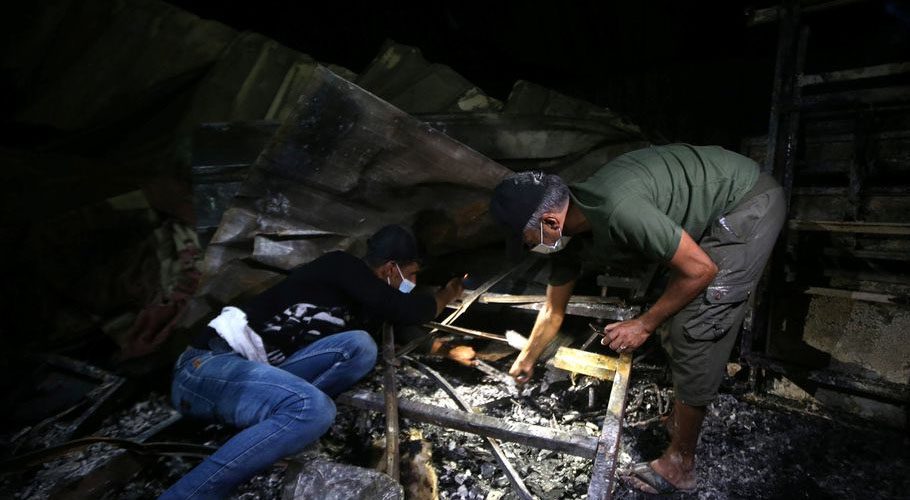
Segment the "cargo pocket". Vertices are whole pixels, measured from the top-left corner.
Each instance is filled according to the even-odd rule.
[[[738,319],[741,309],[748,298],[751,290],[751,284],[737,284],[711,285],[707,288],[702,296],[702,303],[697,312],[684,324],[685,335],[694,340],[714,340],[724,336]]]

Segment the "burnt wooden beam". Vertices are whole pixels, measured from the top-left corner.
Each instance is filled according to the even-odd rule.
[[[547,296],[543,295],[519,295],[495,293],[485,293],[478,299],[479,303],[490,304],[523,304],[530,303],[545,302]],[[570,300],[571,303],[598,304],[617,304],[621,302],[619,299],[611,297],[573,295]]]
[[[877,303],[903,305],[910,304],[910,298],[895,295],[851,290],[836,289],[820,287],[810,287],[803,291],[808,295],[842,298],[866,302],[873,302]]]
[[[784,10],[783,5],[759,9],[748,9],[746,12],[748,25],[753,26],[776,21],[783,17],[782,11]],[[803,12],[809,13],[827,10],[829,9],[862,2],[868,0],[832,0],[828,1],[808,4],[802,8]]]
[[[598,441],[598,446],[588,491],[588,499],[593,500],[608,499],[612,497],[612,488],[616,465],[617,454],[619,449],[622,425],[625,408],[625,402],[631,369],[632,358],[630,354],[621,354],[613,379],[613,383],[601,435]]]
[[[396,367],[394,337],[393,327],[386,322],[382,329],[382,347],[383,359],[385,364],[383,372],[383,387],[385,403],[386,427],[386,473],[397,482],[399,478],[399,466],[400,462],[399,451],[399,432],[398,393],[396,379]]]
[[[495,417],[435,406],[406,399],[399,399],[399,415],[405,418],[482,436],[486,436],[537,448],[550,450],[590,459],[594,458],[598,441],[591,437],[542,426],[504,421]],[[383,412],[385,407],[383,395],[363,390],[355,390],[343,393],[335,399],[338,403],[364,410]]]
[[[823,249],[823,254],[827,256],[840,257],[848,257],[860,259],[881,260],[910,261],[910,252],[859,249],[849,248],[827,247]]]
[[[872,234],[899,236],[906,236],[910,235],[910,224],[906,223],[853,222],[845,221],[817,221],[793,219],[788,222],[790,230],[805,231],[813,231],[843,233]]]
[[[822,369],[809,369],[805,367],[794,365],[781,360],[773,359],[754,353],[746,359],[750,365],[761,367],[782,375],[798,383],[804,381],[850,393],[868,397],[905,404],[910,403],[910,385],[870,379]]]
[[[886,64],[835,71],[799,76],[799,85],[806,86],[836,82],[853,81],[863,79],[884,77],[906,73],[910,73],[910,62],[902,62],[900,63]]]
[[[424,325],[424,327],[448,333],[463,335],[508,343],[507,339],[504,335],[500,335],[481,331],[433,322],[429,322]]]

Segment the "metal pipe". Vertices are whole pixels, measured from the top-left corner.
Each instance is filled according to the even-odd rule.
[[[487,445],[490,449],[508,478],[516,494],[523,500],[533,500],[533,496],[524,483],[501,449],[497,440],[486,436]],[[428,366],[407,355],[402,358],[415,366],[418,370],[427,375],[439,384],[442,389],[451,397],[462,410],[469,413],[474,413],[473,409],[470,404],[463,400],[452,385],[440,374]]]

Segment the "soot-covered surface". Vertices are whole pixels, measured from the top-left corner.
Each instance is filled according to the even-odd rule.
[[[910,444],[905,434],[884,430],[863,429],[817,417],[786,413],[757,407],[722,393],[707,414],[698,450],[699,492],[675,495],[680,498],[907,498],[910,488]],[[564,373],[540,368],[530,384],[519,389],[498,383],[478,371],[433,358],[426,361],[445,374],[469,403],[490,415],[531,424],[546,425],[597,437],[610,384],[603,384],[594,390],[599,400],[593,409],[588,407],[591,380],[582,378],[573,384]],[[432,460],[438,474],[440,498],[460,499],[515,499],[507,480],[481,437],[404,420],[401,426],[403,434],[416,427],[432,445]],[[619,468],[657,456],[666,444],[666,433],[657,417],[668,408],[673,393],[655,372],[634,370],[628,397]],[[590,476],[590,460],[503,442],[503,449],[532,492],[543,499],[585,498]],[[341,408],[335,426],[307,453],[368,467],[378,462],[384,415]],[[99,445],[54,461],[27,473],[7,477],[0,485],[5,498],[46,498],[55,481],[76,477],[113,452],[105,445]],[[106,492],[102,498],[148,498],[156,496],[195,464],[197,459],[166,457],[151,460],[127,486]],[[123,437],[134,435],[143,419],[153,420],[168,406],[165,397],[153,396],[111,417],[99,434]],[[455,407],[445,393],[421,373],[405,365],[398,371],[401,397],[446,407]],[[152,440],[180,440],[216,445],[230,437],[232,430],[221,426],[182,422]],[[280,498],[284,469],[278,466],[246,483],[233,498]],[[630,489],[619,479],[613,497],[622,499],[651,498]],[[360,386],[380,390],[380,370],[376,371]],[[505,372],[509,358],[493,365]]]

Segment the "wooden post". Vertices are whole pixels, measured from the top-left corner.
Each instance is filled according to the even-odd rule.
[[[596,454],[588,491],[588,500],[599,500],[611,498],[613,481],[625,407],[625,401],[631,369],[632,354],[620,354],[619,363],[614,375],[612,389]]]
[[[398,401],[396,378],[394,339],[394,333],[391,325],[386,322],[383,326],[383,357],[385,365],[383,381],[384,387],[386,422],[386,473],[396,481],[399,481],[399,434]]]

